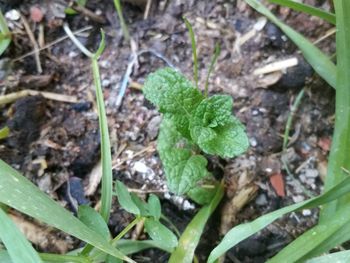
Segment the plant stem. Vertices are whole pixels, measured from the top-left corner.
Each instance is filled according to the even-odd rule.
[[[123,34],[126,41],[129,41],[130,37],[128,29],[123,16],[122,9],[120,2],[120,0],[114,0],[114,4],[117,11],[117,12],[121,27],[122,27]]]
[[[136,217],[133,221],[120,232],[112,241],[112,245],[116,245],[117,242],[128,232],[137,224],[141,221],[145,219],[142,217]]]
[[[194,67],[193,66],[194,72],[194,77],[196,88],[199,89],[198,80],[198,65],[197,54],[195,37],[192,26],[188,20],[184,17],[183,18],[183,19],[187,28],[188,29],[191,41],[192,50]]]
[[[209,78],[212,71],[219,55],[221,50],[220,47],[220,45],[218,43],[215,45],[215,49],[214,54],[212,58],[211,62],[207,75],[205,86],[205,95],[207,98],[208,94],[208,90]]]

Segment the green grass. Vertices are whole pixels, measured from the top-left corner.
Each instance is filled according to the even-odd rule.
[[[269,0],[270,2],[288,7],[297,11],[300,11],[320,18],[334,25],[336,24],[336,18],[335,14],[326,11],[306,4],[297,2],[292,0]]]
[[[198,78],[198,65],[197,52],[195,36],[191,23],[184,17],[183,18],[183,19],[188,30],[191,42],[192,51],[193,59],[193,64],[194,78],[195,84],[197,89],[199,89]]]
[[[117,11],[117,13],[119,20],[123,33],[123,35],[126,41],[129,41],[130,39],[130,35],[128,29],[128,28],[125,21],[123,16],[122,7],[120,1],[121,0],[113,0],[115,8]]]
[[[0,11],[0,56],[3,54],[8,47],[11,41],[11,33],[7,25],[5,17],[3,15],[1,9]]]

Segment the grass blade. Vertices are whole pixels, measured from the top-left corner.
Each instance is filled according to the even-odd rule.
[[[348,249],[347,251],[343,251],[334,253],[327,255],[311,259],[306,262],[307,263],[320,263],[339,262],[350,262],[350,252]]]
[[[215,45],[215,49],[214,54],[212,58],[211,62],[207,75],[205,85],[205,95],[207,98],[208,94],[208,90],[209,78],[212,71],[219,55],[221,51],[220,45],[218,43]]]
[[[279,27],[298,47],[302,52],[305,58],[308,62],[321,77],[330,85],[334,88],[336,88],[336,67],[330,59],[319,49],[303,36],[290,27],[278,20],[276,16],[268,9],[261,3],[257,0],[244,0],[257,11],[265,16]]]
[[[6,247],[11,259],[15,263],[24,263],[22,262],[31,263],[40,263],[42,262],[38,254],[24,236],[18,229],[12,221],[0,207],[0,238]]]
[[[10,34],[11,36],[11,33],[8,28],[5,17],[3,15],[1,9],[0,12],[0,31],[4,37],[0,41],[0,56],[2,55],[5,50],[6,50],[9,45],[11,41]]]
[[[315,207],[334,200],[346,194],[350,191],[350,177],[348,177],[327,192],[320,196],[315,198],[310,199],[306,201],[289,206],[283,208],[260,217],[249,223],[239,225],[231,229],[225,236],[219,245],[214,248],[209,257],[208,262],[212,263],[218,258],[231,248],[240,242],[264,228],[266,226],[285,214],[295,211],[303,209]]]
[[[128,258],[106,241],[105,237],[102,236],[89,228],[65,209],[59,205],[45,194],[28,180],[0,159],[0,202],[1,202],[23,213],[35,218],[82,240],[107,253],[119,258],[123,259],[128,262],[135,262]]]
[[[108,125],[101,83],[99,70],[98,63],[98,58],[102,53],[104,49],[105,45],[105,35],[103,30],[101,30],[101,34],[102,38],[98,49],[95,54],[91,57],[93,77],[94,81],[96,96],[98,112],[101,143],[101,151],[102,173],[101,205],[100,213],[105,221],[108,223],[112,202],[113,183],[112,166],[111,149],[109,137]]]
[[[117,10],[117,13],[121,27],[122,27],[123,35],[125,39],[125,40],[129,41],[130,37],[127,25],[126,24],[123,16],[122,9],[120,2],[120,0],[113,0],[114,2],[115,9]]]
[[[345,211],[338,211],[337,213],[333,214],[333,218],[328,221],[327,223],[318,225],[309,230],[295,240],[282,250],[274,257],[267,262],[271,263],[286,262],[286,263],[299,262],[305,262],[309,258],[313,257],[325,252],[338,245],[345,241],[349,235],[343,233],[349,233],[350,229],[350,209]],[[298,253],[294,252],[298,251]]]
[[[335,14],[334,14],[312,6],[298,2],[297,2],[290,0],[269,0],[270,2],[288,7],[296,11],[300,11],[320,18],[334,25],[336,24],[336,18]]]
[[[350,164],[350,157],[349,153],[350,145],[350,31],[349,33],[350,25],[350,0],[334,0],[337,19],[336,47],[337,49],[337,80],[336,103],[336,115],[332,146],[329,159],[328,167],[328,171],[325,183],[325,190],[331,188],[345,177],[349,176]],[[338,201],[327,205],[320,215],[320,222],[327,222],[329,218],[332,218],[334,213],[337,209],[350,209],[350,194]]]
[[[101,201],[101,208],[100,212],[105,221],[108,222],[109,217],[112,204],[113,179],[112,174],[112,169],[111,150],[109,136],[107,119],[105,109],[103,96],[100,78],[99,69],[97,59],[92,59],[92,66],[96,96],[98,112],[101,142],[101,151],[102,173],[102,178]]]
[[[188,20],[184,17],[183,18],[183,19],[187,28],[188,29],[191,41],[192,50],[194,67],[193,66],[194,72],[194,76],[195,84],[197,89],[199,88],[198,81],[198,63],[196,46],[196,42],[195,37],[192,26]]]
[[[220,184],[217,189],[217,191],[214,197],[211,202],[207,205],[201,208],[201,209],[195,216],[188,225],[183,233],[180,238],[178,246],[172,254],[169,260],[169,263],[179,263],[177,262],[185,263],[191,263],[193,260],[195,250],[198,244],[206,223],[210,216],[214,211],[221,200],[224,193],[223,186]]]

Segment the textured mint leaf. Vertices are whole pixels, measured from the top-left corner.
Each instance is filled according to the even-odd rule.
[[[224,125],[230,121],[232,114],[233,101],[231,96],[225,95],[215,95],[210,97],[203,100],[198,106],[194,112],[192,119],[192,125],[204,127],[209,127],[213,128]]]
[[[206,168],[207,164],[206,158],[193,152],[194,146],[177,131],[171,119],[165,117],[161,125],[158,140],[157,148],[164,167],[165,174],[167,179],[169,189],[176,194],[183,194],[187,192],[192,188],[195,187],[198,181],[210,175]]]
[[[169,68],[163,68],[149,75],[144,83],[143,92],[146,98],[159,108],[159,111],[168,115],[169,115],[169,118],[173,118],[177,129],[181,134],[188,138],[189,138],[189,120],[191,117],[193,112],[199,104],[205,97],[193,86],[191,82],[187,80],[185,76],[173,69]]]
[[[239,120],[232,115],[232,98],[225,95],[216,95],[202,101],[197,108],[194,113],[190,123],[190,131],[193,141],[206,153],[220,156],[224,158],[228,157],[229,158],[240,155],[246,151],[249,145],[248,139],[244,127]]]

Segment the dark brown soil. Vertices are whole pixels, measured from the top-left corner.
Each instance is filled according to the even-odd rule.
[[[132,38],[134,51],[153,50],[165,57],[188,77],[192,76],[192,53],[189,36],[181,16],[186,16],[192,24],[196,35],[200,74],[200,85],[204,85],[215,43],[219,43],[222,50],[210,80],[210,93],[225,93],[234,97],[234,112],[246,126],[251,146],[245,156],[226,160],[210,159],[210,169],[227,183],[227,196],[208,224],[196,253],[200,262],[204,262],[210,251],[220,240],[221,218],[237,191],[240,178],[244,175],[255,190],[249,202],[235,215],[229,215],[230,226],[249,221],[276,209],[309,198],[301,185],[314,195],[321,193],[333,127],[334,91],[316,75],[294,46],[275,25],[265,21],[242,1],[154,1],[148,18],[143,20],[144,7],[125,0],[123,4],[125,17]],[[90,62],[68,38],[40,52],[40,61],[43,72],[38,74],[34,55],[19,58],[34,49],[19,20],[10,21],[11,30],[15,32],[11,46],[1,57],[0,79],[0,95],[28,89],[57,93],[77,98],[77,103],[60,102],[39,96],[24,97],[0,108],[0,128],[6,125],[11,129],[10,137],[0,141],[0,158],[19,170],[42,189],[73,212],[76,212],[76,204],[98,205],[99,190],[95,188],[91,194],[86,192],[100,157],[98,124]],[[96,50],[100,39],[99,28],[106,31],[106,48],[99,62],[109,122],[115,177],[146,197],[149,192],[156,192],[162,200],[164,214],[182,231],[198,209],[190,200],[176,198],[167,192],[161,164],[154,148],[160,120],[157,110],[145,100],[139,88],[149,73],[167,64],[149,52],[140,55],[131,75],[129,84],[120,106],[116,105],[120,84],[132,56],[131,44],[124,39],[112,0],[89,0],[86,7],[106,22],[100,23],[81,13],[68,16],[61,10],[68,5],[63,1],[15,1],[1,0],[0,5],[4,14],[15,9],[27,18],[31,30],[37,39],[42,25],[45,45],[65,35],[61,25],[66,21],[73,31],[89,26],[93,27],[77,38],[91,50]],[[285,216],[229,251],[224,262],[263,262],[316,223],[318,209]],[[282,19],[313,41],[323,36],[330,26],[320,20],[282,8],[273,7],[273,11]],[[280,61],[294,57],[298,58],[298,65],[286,70],[273,82],[253,74],[254,70],[274,61]],[[291,107],[299,91],[304,88],[305,95],[295,115],[290,134],[290,143],[286,152],[282,152],[283,135]],[[112,234],[118,234],[133,218],[115,203],[109,224]],[[134,255],[136,262],[167,262],[168,255],[155,249]],[[285,196],[278,196],[269,179],[272,174],[282,174],[285,186]],[[30,16],[30,8],[38,6],[45,16],[41,23],[35,23]],[[330,37],[318,45],[331,55],[334,51],[334,38]],[[284,155],[295,180],[285,170],[280,160]],[[329,8],[326,1],[309,0],[310,4]],[[259,28],[247,41],[241,42],[254,27]],[[48,247],[44,251],[54,251]],[[139,238],[147,237],[142,233]]]

